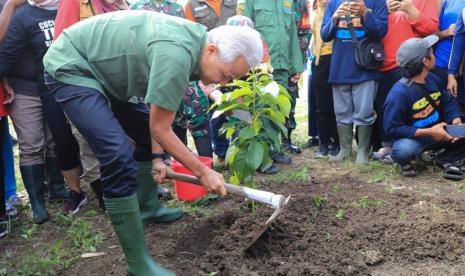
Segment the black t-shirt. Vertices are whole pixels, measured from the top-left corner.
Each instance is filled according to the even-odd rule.
[[[26,3],[16,9],[10,21],[9,27],[4,39],[0,44],[0,78],[6,76],[16,93],[34,96],[38,96],[38,91],[45,86],[39,87],[39,83],[43,84],[43,65],[42,60],[43,56],[53,41],[53,30],[56,11],[47,10],[31,6]]]

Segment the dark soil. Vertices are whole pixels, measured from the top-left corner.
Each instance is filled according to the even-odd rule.
[[[249,251],[243,252],[243,248],[274,210],[262,205],[252,215],[248,203],[239,198],[229,197],[214,203],[215,213],[208,217],[196,217],[187,215],[177,223],[145,227],[150,251],[158,262],[180,275],[207,275],[212,272],[222,275],[465,275],[465,203],[462,195],[432,197],[418,195],[409,189],[398,189],[387,191],[380,185],[363,183],[349,176],[341,176],[328,180],[314,178],[308,183],[293,183],[261,185],[261,187],[283,194],[291,194],[292,198],[286,210]],[[66,274],[104,275],[124,275],[124,261],[114,237],[109,240],[113,246],[109,249],[104,249],[108,254],[98,261],[90,259],[80,261],[77,266]],[[326,203],[320,211],[312,205],[312,197],[318,196],[325,199]],[[344,216],[337,219],[336,214],[339,209],[343,210]]]
[[[379,186],[363,184],[347,176],[330,182],[314,180],[310,183],[288,183],[284,185],[270,185],[269,189],[285,194],[292,194],[292,199],[285,213],[279,216],[277,221],[248,252],[241,252],[248,240],[273,211],[267,207],[260,208],[255,215],[248,213],[227,213],[213,217],[202,223],[199,229],[217,227],[217,231],[213,231],[199,236],[196,232],[187,233],[177,244],[178,252],[195,248],[197,244],[201,244],[202,255],[198,256],[194,267],[177,267],[179,275],[190,275],[198,269],[205,272],[216,272],[220,275],[354,275],[394,272],[388,266],[397,267],[418,264],[416,271],[421,274],[425,262],[435,262],[452,266],[462,264],[465,251],[465,203],[448,198],[435,202],[430,198],[421,198],[404,191],[388,193]],[[319,211],[312,206],[311,195],[318,195],[327,199],[327,204]],[[354,204],[366,196],[380,204],[363,208]],[[345,215],[343,220],[336,219],[337,209],[343,209]],[[178,260],[189,259],[189,256],[177,256]],[[462,275],[465,270],[462,265]]]

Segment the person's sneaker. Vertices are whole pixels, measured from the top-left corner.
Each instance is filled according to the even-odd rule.
[[[6,203],[6,212],[7,216],[11,219],[16,218],[18,215],[18,211],[14,206],[7,202]]]
[[[11,196],[10,196],[7,201],[7,203],[8,203],[14,206],[20,206],[22,203],[21,199],[15,194]]]
[[[327,145],[322,145],[324,144],[320,145],[318,149],[315,154],[315,158],[323,158],[327,157],[329,153],[329,149]]]
[[[173,197],[171,191],[168,189],[158,186],[157,191],[158,197],[161,198],[172,199]]]
[[[328,147],[328,154],[329,156],[333,156],[333,157],[337,155],[338,154],[340,149],[339,145],[330,144]]]
[[[374,160],[382,161],[387,155],[389,155],[392,149],[391,147],[383,147],[378,150],[379,151],[373,152],[372,156]]]
[[[303,148],[308,148],[313,147],[319,145],[320,142],[318,137],[313,137],[309,138],[307,142],[303,145]]]
[[[282,148],[283,148],[290,152],[294,154],[300,154],[302,151],[300,147],[294,144],[288,140],[283,140],[282,143]]]
[[[259,169],[258,172],[264,174],[268,174],[270,175],[278,173],[281,170],[278,167],[272,164],[272,165],[265,170],[263,171]]]
[[[287,157],[284,153],[278,152],[272,152],[270,155],[271,159],[275,162],[279,164],[291,164],[292,162],[292,158],[288,156]]]
[[[65,214],[72,213],[73,215],[79,212],[81,207],[87,204],[88,201],[84,192],[79,193],[71,190],[69,193],[69,198],[65,205],[63,210]]]

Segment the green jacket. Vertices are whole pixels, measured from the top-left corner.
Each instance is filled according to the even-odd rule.
[[[302,59],[293,12],[294,12],[293,4],[293,0],[246,0],[243,16],[244,15],[251,18],[254,22],[256,31],[259,31],[264,38],[270,53],[271,63],[274,69],[283,69],[288,71],[290,75],[304,71]]]
[[[46,72],[58,81],[69,84],[93,88],[103,93],[124,101],[128,101],[135,97],[143,97],[148,102],[172,111],[177,110],[188,85],[190,79],[198,79],[199,71],[199,62],[207,36],[206,30],[204,26],[176,17],[166,15],[151,11],[121,11],[104,14],[87,19],[65,30],[49,49],[43,60]]]

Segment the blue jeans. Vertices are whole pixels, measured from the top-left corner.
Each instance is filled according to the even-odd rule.
[[[393,146],[391,154],[391,158],[398,164],[402,166],[406,164],[411,161],[418,159],[423,151],[427,148],[431,146],[435,143],[433,139],[429,137],[419,138],[414,139],[404,138],[393,141]]]
[[[46,80],[53,97],[89,144],[100,164],[101,176],[103,184],[103,190],[105,198],[127,197],[135,194],[136,190],[137,165],[135,160],[140,161],[150,161],[151,150],[149,124],[149,111],[146,103],[136,104],[111,99],[111,109],[107,100],[99,91],[86,87],[64,84],[48,76]],[[128,136],[136,143],[136,148],[133,152],[132,143]]]
[[[217,156],[221,158],[225,158],[229,146],[229,142],[225,135],[225,134],[220,135],[219,132],[223,124],[227,122],[227,120],[226,116],[222,114],[218,117],[214,119],[211,119],[211,114],[213,114],[214,110],[212,110],[209,115],[210,119],[211,139],[213,147],[214,152]]]

